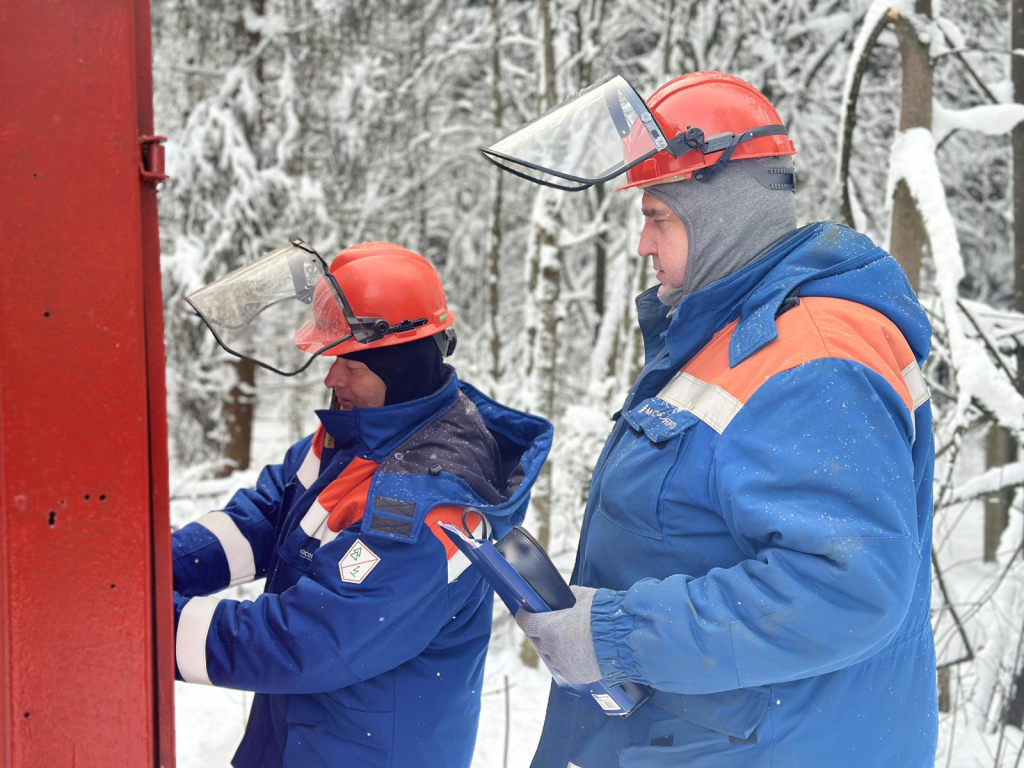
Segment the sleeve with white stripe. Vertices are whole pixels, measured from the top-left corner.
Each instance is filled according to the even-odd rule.
[[[305,458],[312,455],[309,437],[291,447],[281,465],[269,465],[263,469],[254,488],[237,491],[224,509],[208,513],[174,533],[172,538],[174,589],[184,596],[202,595],[264,576],[272,553],[281,512],[289,482],[296,478],[301,485]]]
[[[360,539],[357,527],[345,531],[316,550],[309,573],[281,594],[262,594],[255,602],[175,595],[176,625],[175,649],[179,680],[268,693],[311,693],[333,690],[390,670],[421,653],[451,618],[449,603],[449,567],[444,545],[428,532],[413,544],[379,539]]]

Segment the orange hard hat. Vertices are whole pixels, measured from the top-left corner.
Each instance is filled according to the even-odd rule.
[[[441,334],[439,345],[447,355],[454,347],[454,315],[448,308],[443,284],[433,265],[423,256],[390,242],[368,242],[351,246],[339,252],[330,265],[329,274],[336,281],[342,300],[349,304],[347,313],[339,303],[339,294],[322,278],[317,282],[312,299],[313,318],[294,334],[293,341],[298,348],[309,353],[336,356],[371,348],[391,346]],[[352,337],[339,344],[334,343],[351,333]],[[346,318],[346,314],[355,319],[357,328]]]
[[[666,149],[629,168],[624,189],[692,178],[695,173],[715,165],[734,138],[753,131],[761,134],[733,144],[733,151],[725,161],[791,155],[796,154],[795,146],[783,129],[778,133],[764,133],[756,130],[782,126],[782,120],[770,101],[750,83],[734,76],[719,72],[695,72],[673,79],[656,90],[646,102],[649,111],[667,137],[675,137],[675,143],[684,142],[690,149],[675,155]],[[624,142],[629,157],[629,144],[649,141],[642,123],[638,119]]]

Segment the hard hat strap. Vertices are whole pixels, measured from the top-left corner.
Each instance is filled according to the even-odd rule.
[[[769,125],[752,129],[739,134],[728,132],[717,134],[705,140],[703,131],[696,127],[688,127],[687,131],[670,141],[669,150],[677,157],[693,149],[698,149],[705,155],[717,152],[723,152],[715,162],[707,167],[694,171],[692,179],[696,181],[710,181],[715,173],[725,168],[731,160],[736,149],[739,145],[760,137],[779,135],[788,135],[784,125]],[[755,163],[747,169],[754,178],[765,187],[771,189],[795,189],[795,177],[793,169],[767,169]]]
[[[454,352],[457,344],[457,336],[454,327],[450,327],[432,336],[441,351],[442,357],[447,358]]]

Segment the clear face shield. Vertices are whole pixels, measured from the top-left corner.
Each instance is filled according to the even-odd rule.
[[[219,344],[228,352],[281,375],[292,376],[302,372],[320,355],[352,338],[363,344],[378,340],[389,332],[388,323],[380,318],[356,317],[340,286],[318,253],[301,240],[294,240],[184,298],[210,329]]]
[[[669,146],[665,136],[635,89],[622,76],[613,76],[585,89],[482,152],[489,160],[505,170],[532,181],[567,191],[577,191],[612,179]]]

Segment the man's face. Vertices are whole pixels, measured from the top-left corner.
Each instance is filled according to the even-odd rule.
[[[363,363],[337,356],[324,381],[325,385],[333,390],[338,404],[341,410],[351,410],[355,407],[364,408],[380,407],[384,405],[387,388],[383,380],[376,375]]]
[[[661,284],[659,293],[682,286],[685,279],[688,256],[688,238],[684,224],[664,202],[645,192],[642,198],[642,211],[645,221],[638,246],[638,254],[642,257],[651,256],[657,278]]]

